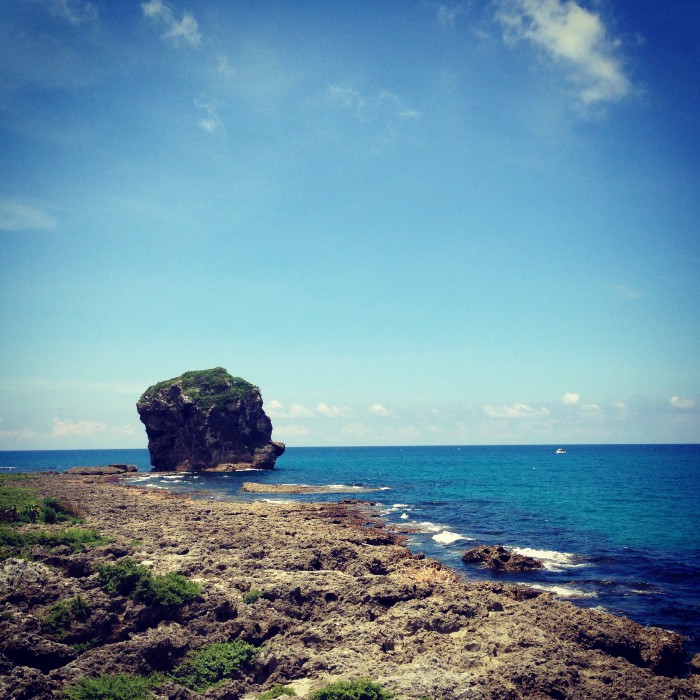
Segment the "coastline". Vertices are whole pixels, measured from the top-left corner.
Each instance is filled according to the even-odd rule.
[[[407,550],[403,537],[386,529],[373,510],[361,505],[198,501],[164,491],[122,485],[117,478],[42,473],[26,479],[42,493],[74,502],[92,526],[115,541],[81,554],[39,553],[32,564],[13,559],[3,563],[3,618],[0,622],[0,651],[11,664],[3,666],[0,690],[8,697],[60,697],[59,690],[81,677],[120,672],[150,673],[182,658],[187,651],[223,637],[241,639],[263,647],[254,672],[207,691],[207,698],[251,697],[277,683],[294,686],[300,697],[330,680],[368,676],[399,698],[700,698],[700,675],[680,677],[685,671],[681,636],[598,611],[578,608],[547,593],[498,583],[466,583],[445,567]],[[156,619],[146,607],[124,600],[103,643],[79,653],[42,636],[38,621],[55,602],[78,594],[100,602],[94,571],[97,562],[117,561],[128,555],[160,574],[179,572],[204,585],[203,599],[185,605],[169,618]],[[54,661],[24,665],[33,646],[51,643]],[[262,596],[252,604],[243,603],[245,593],[258,590]],[[177,698],[199,697],[179,688]],[[17,695],[31,685],[34,695]],[[31,582],[44,581],[37,593]]]

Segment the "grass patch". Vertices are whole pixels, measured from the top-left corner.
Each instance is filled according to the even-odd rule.
[[[97,566],[101,588],[112,594],[125,595],[145,604],[168,608],[186,603],[197,598],[201,597],[201,586],[176,573],[169,573],[165,575],[153,574],[146,566],[137,564],[132,558],[126,558],[115,564],[101,564]]]
[[[257,700],[273,700],[282,696],[296,696],[296,693],[293,688],[279,684],[277,684],[269,690],[262,693],[258,696]]]
[[[249,666],[261,649],[240,640],[216,643],[189,654],[181,664],[174,669],[170,676],[174,681],[192,690],[201,692],[236,674]]]
[[[243,602],[246,604],[250,604],[254,603],[260,599],[263,595],[263,590],[252,588],[243,595]]]
[[[16,524],[37,523],[52,524],[62,522],[69,522],[78,523],[82,521],[76,507],[65,501],[51,497],[39,497],[34,489],[27,487],[15,485],[24,475],[5,475],[0,480],[0,522]]]
[[[80,595],[69,601],[59,601],[51,608],[42,621],[42,630],[49,633],[57,639],[60,640],[66,637],[72,624],[73,620],[85,620],[90,614],[90,608]]]
[[[391,700],[392,696],[381,688],[381,686],[373,682],[368,678],[360,678],[352,681],[340,681],[327,685],[311,694],[311,700]]]
[[[93,528],[68,528],[44,530],[26,530],[2,524],[0,528],[0,561],[12,557],[28,558],[30,549],[37,545],[50,549],[62,545],[68,546],[73,552],[83,551],[88,547],[96,546],[108,543],[112,539],[103,537]]]
[[[76,684],[65,690],[64,697],[68,700],[147,700],[151,690],[157,688],[163,681],[162,676],[154,675],[149,677],[129,674],[103,675],[96,678],[83,678]]]

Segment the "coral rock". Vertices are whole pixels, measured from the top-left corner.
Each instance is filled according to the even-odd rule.
[[[271,441],[272,425],[263,408],[263,403],[259,388],[240,378],[231,376],[225,369],[219,367],[211,370],[187,372],[179,377],[159,383],[147,389],[137,403],[137,410],[148,434],[151,463],[156,471],[232,471],[251,468],[272,469],[276,460],[285,450],[284,444]]]
[[[490,546],[482,545],[469,550],[462,555],[462,561],[466,563],[482,563],[494,571],[513,572],[536,570],[543,568],[543,563],[535,558],[511,552],[502,546]]]

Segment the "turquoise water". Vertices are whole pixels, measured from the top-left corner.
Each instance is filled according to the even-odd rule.
[[[297,500],[332,500],[353,495],[378,501],[382,512],[388,521],[411,527],[410,546],[448,564],[468,578],[494,578],[488,571],[463,565],[460,554],[475,544],[504,544],[545,559],[545,571],[500,577],[546,589],[581,605],[599,607],[627,615],[643,623],[674,629],[688,636],[690,649],[700,650],[700,445],[673,445],[585,446],[566,446],[566,454],[558,455],[552,446],[327,448],[291,448],[278,460],[275,471],[196,475],[138,474],[133,481],[154,488],[167,488],[208,498],[265,498],[240,492],[242,481],[338,485],[337,493],[293,498]],[[22,471],[119,462],[134,463],[143,472],[150,470],[147,450],[0,453],[0,465]],[[353,485],[382,489],[370,494],[354,494]]]

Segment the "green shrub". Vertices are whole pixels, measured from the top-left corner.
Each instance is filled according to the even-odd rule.
[[[189,654],[181,664],[175,668],[170,677],[176,682],[199,693],[230,677],[249,666],[261,649],[239,640],[229,642],[215,643]]]
[[[201,597],[201,585],[188,580],[183,576],[173,572],[161,576],[156,574],[149,579],[141,579],[134,592],[135,599],[150,605],[158,605],[164,607],[170,607],[177,606]]]
[[[243,602],[246,604],[250,604],[254,603],[260,599],[263,595],[263,590],[252,588],[243,595]]]
[[[58,601],[49,611],[42,621],[42,629],[59,639],[63,638],[66,634],[67,630],[71,623],[72,619],[72,615],[67,601]]]
[[[74,619],[82,620],[88,617],[90,613],[90,609],[80,595],[70,601],[59,601],[51,608],[42,621],[42,629],[59,639],[64,638]]]
[[[115,564],[101,564],[97,566],[101,588],[110,593],[125,595],[146,604],[167,607],[177,606],[201,596],[201,586],[188,580],[184,576],[172,572],[165,575],[154,575],[146,566],[137,564],[132,558],[128,557]]]
[[[87,678],[82,679],[75,685],[68,688],[64,695],[67,700],[146,700],[150,695],[149,691],[157,686],[162,682],[162,678],[157,676],[148,677],[128,674],[117,674],[113,675],[106,675],[91,679]]]
[[[269,690],[262,693],[258,696],[257,700],[273,700],[280,697],[284,695],[291,696],[296,696],[296,693],[293,688],[278,684]]]
[[[132,558],[128,557],[115,564],[98,564],[97,568],[99,576],[99,582],[101,587],[107,592],[113,594],[118,594],[130,596],[141,581],[152,577],[151,571],[146,566],[137,564]]]
[[[327,685],[311,694],[311,700],[390,700],[392,696],[381,688],[382,687],[367,678],[361,678],[351,681],[340,681]]]

